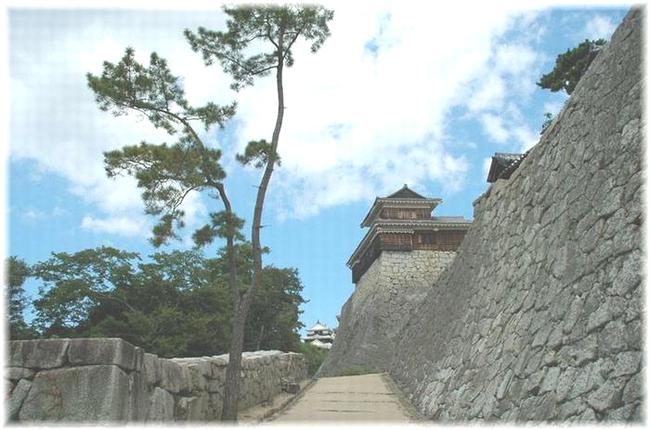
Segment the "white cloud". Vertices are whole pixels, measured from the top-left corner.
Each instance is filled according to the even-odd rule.
[[[444,13],[425,13],[418,7],[366,3],[338,5],[331,26],[332,36],[314,56],[303,42],[295,46],[296,65],[285,72],[286,115],[279,150],[283,160],[270,192],[280,217],[309,216],[326,207],[363,200],[392,191],[406,182],[424,191],[434,184],[449,193],[461,190],[470,165],[446,138],[448,115],[454,106],[468,106],[478,120],[507,105],[508,98],[527,96],[540,57],[526,45],[519,43],[500,44],[499,39],[513,24],[518,12],[500,4],[475,5],[474,13],[468,15],[464,4],[449,6]],[[109,229],[107,220],[113,220],[111,225],[121,225],[117,220],[130,219],[133,225],[144,225],[145,220],[139,194],[132,179],[107,180],[103,171],[101,152],[146,140],[154,142],[173,140],[141,119],[115,118],[98,110],[83,77],[86,71],[100,72],[102,60],[118,61],[125,46],[132,45],[143,60],[154,49],[167,59],[174,73],[184,76],[188,96],[193,103],[227,103],[236,96],[227,89],[230,82],[218,66],[204,67],[199,55],[191,52],[181,34],[182,28],[217,27],[224,22],[218,13],[117,12],[109,17],[93,12],[68,11],[77,15],[72,24],[61,26],[41,40],[16,38],[11,48],[12,62],[12,153],[13,157],[36,159],[46,171],[59,173],[72,183],[72,191],[104,212],[101,219],[89,218],[85,227]],[[236,95],[239,105],[235,146],[241,149],[250,139],[269,138],[275,119],[275,80],[266,78]],[[507,116],[489,130],[497,141],[512,132],[504,124],[522,125]],[[187,216],[194,221],[206,212],[199,199],[188,201]],[[30,29],[30,13],[11,14],[13,28]],[[139,26],[123,24],[137,15]],[[114,231],[132,232],[137,229],[123,226]],[[523,14],[523,19],[534,20],[534,14]],[[366,49],[371,40],[377,51]],[[226,163],[233,161],[230,154],[226,154]]]
[[[22,217],[29,220],[41,220],[54,217],[59,217],[67,214],[68,212],[64,209],[56,205],[52,210],[47,212],[42,210],[32,209],[31,208],[23,211],[21,211]]]
[[[186,87],[188,96],[196,97],[198,103],[204,103],[206,95],[201,89],[209,81],[220,83],[222,91],[228,84],[215,69],[209,70],[204,67],[200,58],[189,49],[182,37],[182,25],[172,35],[166,25],[174,16],[169,14],[159,22],[157,12],[138,12],[140,18],[151,23],[141,27],[124,25],[119,19],[103,19],[101,12],[70,11],[54,13],[60,21],[64,12],[71,20],[63,20],[67,25],[46,27],[41,33],[42,38],[32,37],[13,41],[11,48],[12,61],[11,78],[11,156],[17,159],[35,159],[38,163],[33,180],[40,180],[44,173],[57,173],[70,182],[69,191],[98,208],[106,218],[98,219],[85,217],[81,224],[83,228],[126,235],[149,233],[140,227],[147,225],[147,219],[136,182],[132,177],[107,178],[103,166],[103,152],[135,144],[142,140],[153,142],[174,142],[174,137],[155,129],[143,118],[137,116],[115,117],[98,109],[92,93],[86,86],[85,72],[100,73],[103,60],[118,62],[127,45],[135,46],[139,61],[148,62],[149,53],[154,50],[168,56],[173,73],[191,75],[193,84]],[[15,35],[30,28],[34,19],[47,15],[48,11],[12,12],[11,21]],[[193,225],[202,206],[200,199],[192,198],[184,205],[189,226]],[[160,38],[146,37],[149,31],[164,35]],[[111,25],[121,30],[108,31]],[[71,25],[77,19],[78,25]]]
[[[128,237],[143,236],[148,233],[148,227],[140,219],[124,216],[118,217],[96,218],[87,214],[82,220],[81,227],[83,229],[99,233],[104,233],[115,234]]]
[[[529,71],[531,67],[533,67],[537,60],[538,56],[530,47],[518,44],[509,44],[505,43],[497,48],[494,61],[496,70],[503,73],[519,76]]]
[[[543,109],[545,113],[548,112],[555,116],[561,111],[564,106],[565,103],[566,97],[565,100],[561,100],[550,102],[545,103]]]
[[[601,15],[596,15],[586,23],[581,36],[585,39],[597,39],[602,38],[608,40],[611,36],[617,26],[610,17]]]
[[[470,110],[476,112],[488,109],[498,109],[503,105],[506,93],[506,86],[503,78],[496,73],[492,73],[483,80],[482,80],[480,89],[473,95],[469,101],[468,106]]]
[[[31,220],[38,220],[43,219],[47,216],[44,212],[30,209],[31,210],[27,210],[24,214],[24,217]]]
[[[465,103],[466,84],[483,78],[491,55],[490,43],[508,27],[508,14],[493,5],[480,14],[464,15],[461,4],[442,14],[428,14],[417,8],[401,8],[390,11],[390,16],[376,5],[364,4],[364,14],[348,6],[337,9],[331,37],[316,55],[309,54],[303,45],[296,49],[296,66],[287,71],[285,89],[287,107],[279,150],[284,161],[274,184],[283,215],[306,216],[323,208],[370,198],[392,191],[404,183],[417,184],[423,192],[434,183],[450,192],[460,189],[468,170],[466,159],[452,153],[444,138],[447,116],[454,105]],[[237,136],[240,146],[252,139],[268,136],[274,121],[274,90],[272,80],[265,80],[239,94],[242,125]],[[474,106],[478,108],[499,103],[505,90],[501,77],[497,75],[475,98]],[[369,40],[377,47],[376,52],[363,51]],[[463,16],[464,26],[459,26],[450,16]]]
[[[502,118],[495,115],[489,114],[484,114],[480,116],[484,132],[493,140],[499,143],[506,143],[510,135],[510,134],[503,124]]]
[[[520,144],[519,152],[525,152],[536,144],[538,143],[540,136],[538,132],[534,132],[532,129],[525,125],[523,125],[513,128],[512,133],[518,140]]]
[[[483,159],[482,168],[482,176],[485,178],[487,178],[491,164],[492,160],[492,157],[488,157]]]

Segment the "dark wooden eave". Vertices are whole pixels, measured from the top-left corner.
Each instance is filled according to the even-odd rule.
[[[378,211],[385,205],[397,205],[407,207],[416,207],[427,208],[431,211],[439,204],[443,201],[440,199],[431,199],[423,196],[408,188],[408,187],[405,183],[402,188],[386,197],[377,197],[361,223],[361,227],[369,227],[372,219],[374,219]]]
[[[396,220],[385,220],[373,225],[359,243],[346,263],[348,267],[352,268],[361,255],[365,252],[367,247],[375,236],[379,233],[383,232],[404,233],[411,234],[416,230],[467,230],[471,226],[472,222],[461,217],[436,217],[429,220],[422,220],[414,221],[406,220],[402,221]]]
[[[509,179],[510,175],[514,172],[521,162],[526,156],[527,152],[522,154],[508,153],[495,153],[492,159],[487,179],[487,182],[492,183],[499,179]]]

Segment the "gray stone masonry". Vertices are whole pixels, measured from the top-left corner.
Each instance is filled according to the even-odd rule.
[[[160,358],[117,338],[95,339],[59,339],[9,342],[9,361],[6,373],[10,390],[6,405],[9,419],[13,421],[113,422],[172,421],[212,421],[220,419],[223,397],[225,377],[228,355],[205,357],[169,359]],[[307,376],[306,362],[302,354],[273,351],[258,351],[243,353],[240,387],[239,407],[243,409],[267,401],[280,392],[286,380],[299,381]]]
[[[422,414],[437,421],[564,422],[623,421],[640,422],[644,411],[642,341],[643,289],[642,274],[644,257],[642,247],[643,144],[641,99],[643,92],[643,9],[633,9],[589,68],[565,106],[509,180],[499,180],[475,202],[475,218],[452,264],[419,299],[410,301],[393,319],[399,328],[383,364]],[[377,272],[363,301],[353,298],[345,304],[337,339],[331,352],[338,362],[327,370],[333,372],[349,363],[375,365],[374,354],[365,362],[358,353],[380,342],[381,332],[374,329],[384,309],[369,306],[394,300]]]
[[[417,303],[421,301],[440,275],[452,262],[456,253],[439,251],[414,250],[409,252],[393,251],[383,251],[359,280],[353,294],[343,307],[341,326],[346,328],[339,331],[333,347],[318,373],[319,376],[335,376],[345,369],[361,366],[379,371],[388,371],[387,367],[395,353],[394,347],[405,320],[404,315]]]

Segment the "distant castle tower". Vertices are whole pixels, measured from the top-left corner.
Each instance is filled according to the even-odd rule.
[[[426,198],[405,186],[385,198],[377,198],[360,226],[370,228],[347,262],[352,271],[352,279],[358,289],[365,280],[375,285],[388,282],[393,285],[415,286],[430,285],[451,262],[471,223],[462,217],[432,217],[431,212],[442,200],[437,198]]]
[[[324,324],[317,320],[316,324],[306,331],[308,335],[303,338],[304,343],[309,343],[320,348],[327,349],[331,349],[333,342],[335,338],[335,332]]]

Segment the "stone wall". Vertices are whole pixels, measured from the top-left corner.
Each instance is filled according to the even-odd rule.
[[[640,421],[643,411],[642,320],[643,316],[642,249],[643,139],[641,97],[643,93],[642,33],[645,12],[636,8],[629,13],[608,44],[591,65],[564,108],[509,180],[499,180],[475,204],[474,220],[451,266],[414,306],[402,312],[394,355],[387,358],[389,371],[422,414],[435,420],[568,421]],[[341,364],[367,346],[348,342],[338,343],[339,338],[360,337],[375,321],[372,308],[358,309],[360,316],[348,315],[349,301],[332,352]],[[370,304],[387,300],[382,281],[378,280]]]
[[[359,280],[352,295],[343,307],[339,329],[334,345],[318,373],[319,377],[336,375],[346,369],[360,366],[381,371],[389,370],[387,366],[394,354],[394,347],[405,320],[404,315],[411,311],[413,306],[424,298],[432,283],[452,262],[456,253],[452,252],[414,250],[409,252],[383,251]]]
[[[207,357],[166,359],[148,353],[122,340],[105,339],[58,339],[9,342],[9,356],[7,374],[9,394],[7,403],[8,415],[11,420],[28,421],[118,422],[135,421],[210,421],[220,419],[228,355]],[[239,407],[243,409],[269,400],[281,391],[283,378],[298,381],[305,378],[307,373],[304,357],[300,354],[275,351],[258,351],[243,353]]]
[[[413,308],[390,371],[423,414],[440,420],[639,420],[642,410],[642,230],[642,118],[641,114],[642,74],[642,12],[631,11],[606,48],[597,57],[560,114],[509,181],[500,180],[475,203],[475,218],[455,261],[419,306]]]

